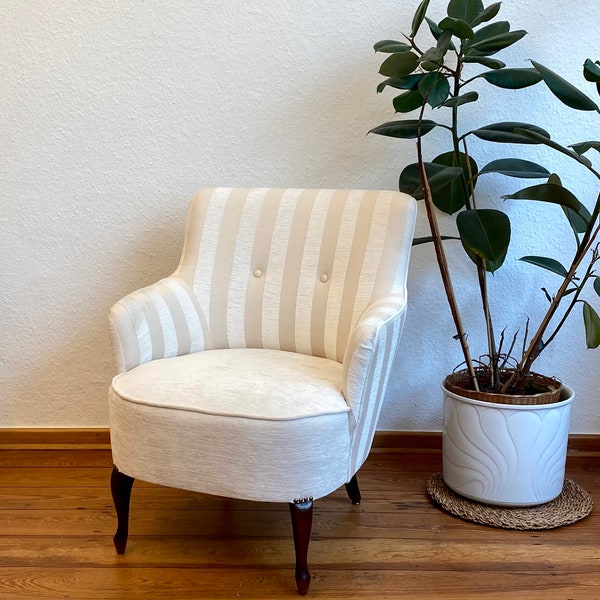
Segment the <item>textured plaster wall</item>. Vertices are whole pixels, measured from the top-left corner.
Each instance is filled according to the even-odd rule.
[[[56,2],[4,0],[0,5],[0,275],[0,427],[107,425],[105,398],[112,368],[105,315],[109,306],[126,293],[172,272],[178,258],[187,203],[198,186],[224,185],[396,188],[399,168],[413,158],[413,145],[365,134],[370,128],[393,117],[390,94],[376,95],[380,57],[370,49],[376,40],[397,37],[409,28],[416,0],[305,1],[301,2],[212,0],[61,0]],[[439,380],[460,361],[429,247],[415,248],[410,280],[411,305],[404,338],[405,347],[387,403],[381,429],[435,430],[441,428]],[[585,57],[597,57],[596,0],[549,7],[545,0],[504,1],[503,16],[531,33],[511,55],[517,67],[532,57],[574,79]],[[571,235],[557,224],[556,212],[540,207],[510,205],[517,224],[508,268],[494,277],[498,320],[516,328],[530,311],[524,303],[539,290],[520,289],[526,279],[540,274],[515,261],[521,254],[561,250]],[[598,353],[584,350],[579,316],[538,366],[566,379],[577,391],[572,431],[600,433]],[[473,125],[508,119],[532,120],[550,128],[558,140],[570,142],[598,136],[598,118],[568,114],[539,87],[514,94],[499,92],[491,98],[493,117],[476,108],[472,112]],[[459,271],[455,287],[468,306],[467,327],[476,322],[477,306],[471,274]],[[494,197],[517,189],[518,182],[491,177],[485,187]],[[565,172],[580,194],[590,196],[590,182]],[[440,15],[446,1],[432,0],[432,10]],[[485,149],[488,159],[498,157],[498,146]],[[470,341],[476,347],[482,340],[472,331]],[[556,159],[548,155],[545,162],[558,169]],[[427,229],[421,217],[420,234]]]

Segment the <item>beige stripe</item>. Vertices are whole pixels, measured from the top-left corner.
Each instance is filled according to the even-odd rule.
[[[214,258],[214,266],[212,275],[209,314],[209,320],[211,331],[211,337],[216,348],[228,348],[227,327],[227,301],[237,234],[248,190],[242,189],[234,189],[230,194],[225,206]]]
[[[120,301],[112,307],[109,314],[109,318],[111,325],[111,331],[113,335],[113,343],[122,351],[122,364],[118,366],[122,371],[126,371],[140,364],[141,355],[136,333],[124,302]]]
[[[189,354],[191,348],[191,341],[190,332],[186,317],[178,299],[171,289],[163,283],[158,286],[167,305],[172,318],[177,340],[177,355]]]
[[[347,341],[352,325],[356,297],[360,280],[365,251],[368,242],[375,204],[369,196],[361,203],[352,242],[352,246],[348,261],[348,268],[341,300],[341,306],[336,343],[336,361],[342,362]]]
[[[151,360],[164,357],[164,340],[162,332],[162,324],[151,297],[151,289],[145,288],[133,293],[133,295],[138,303],[140,311],[147,324],[147,331],[149,335],[151,354]]]
[[[395,194],[390,204],[381,259],[373,289],[371,301],[386,295],[400,292],[405,287],[412,239],[407,229],[409,225],[411,230],[416,208],[413,199],[407,200],[398,194]]]
[[[244,314],[245,343],[246,347],[263,348],[262,316],[265,285],[269,272],[269,259],[271,244],[281,198],[282,191],[274,189],[266,190],[266,194],[262,200],[254,242],[248,276]]]
[[[325,337],[327,306],[331,288],[331,279],[333,272],[333,267],[342,217],[348,196],[347,192],[341,191],[335,191],[329,205],[322,238],[317,275],[318,281],[313,293],[311,327],[311,339],[312,355],[326,357]]]
[[[282,280],[282,285],[279,310],[279,323],[280,349],[288,351],[296,351],[296,320],[299,285],[303,262],[304,252],[311,215],[315,200],[315,192],[311,190],[303,190],[297,200],[288,243]],[[309,324],[305,323],[307,329]]]
[[[197,264],[200,248],[200,240],[205,220],[207,208],[209,205],[211,190],[200,190],[194,197],[190,205],[182,254],[178,268],[176,269],[175,274],[185,280],[188,284],[192,284],[196,274]]]

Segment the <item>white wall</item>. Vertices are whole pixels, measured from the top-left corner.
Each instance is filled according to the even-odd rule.
[[[380,57],[372,52],[372,43],[408,31],[416,0],[303,1],[165,0],[4,0],[0,5],[0,255],[2,261],[0,303],[0,427],[107,425],[105,398],[112,367],[105,316],[109,306],[122,295],[170,273],[177,263],[187,202],[200,186],[229,185],[395,188],[400,167],[413,159],[413,144],[365,134],[372,127],[393,117],[390,94],[376,95]],[[411,308],[405,332],[405,348],[380,428],[434,430],[441,427],[438,381],[460,361],[429,248],[415,248],[410,281]],[[547,0],[504,1],[503,16],[531,33],[511,55],[519,66],[530,56],[572,78],[578,78],[582,61],[596,50],[596,0],[585,0],[549,10]],[[519,302],[531,293],[519,290],[523,280],[539,273],[514,262],[519,255],[537,252],[538,240],[552,231],[551,248],[570,242],[569,233],[553,225],[554,212],[514,205],[509,208],[518,220],[509,267],[495,277],[499,318],[514,327],[528,310]],[[598,353],[584,350],[579,318],[539,365],[568,381],[577,391],[572,431],[600,433]],[[598,135],[598,121],[560,112],[560,105],[538,88],[513,94],[497,92],[495,116],[473,112],[473,124],[515,118],[545,124],[565,143]],[[467,272],[457,278],[458,293],[471,305],[470,326],[477,305]],[[489,178],[486,189],[495,196],[518,189],[518,181]],[[432,0],[432,11],[440,15],[446,1]],[[582,193],[591,191],[573,176]],[[481,339],[471,332],[472,345]]]

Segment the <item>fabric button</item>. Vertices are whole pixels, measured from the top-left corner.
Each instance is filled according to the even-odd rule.
[[[322,274],[320,277],[320,281],[323,283],[324,283],[328,282],[329,278],[330,277],[326,274]]]
[[[262,275],[262,271],[259,269],[255,269],[253,272],[253,276],[256,278],[260,278]]]

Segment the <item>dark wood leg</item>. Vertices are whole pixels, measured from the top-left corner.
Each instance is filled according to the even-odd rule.
[[[292,521],[294,542],[296,559],[295,574],[296,585],[299,594],[304,596],[307,592],[310,584],[311,577],[308,569],[307,558],[312,524],[313,510],[313,498],[296,499],[293,503],[289,503]]]
[[[114,545],[118,554],[124,554],[127,543],[130,499],[134,479],[120,472],[114,465],[111,477],[111,491],[117,515],[117,530],[113,539]]]
[[[347,493],[353,505],[359,505],[361,501],[361,496],[359,487],[356,475],[354,475],[351,480],[347,483],[345,485]]]

